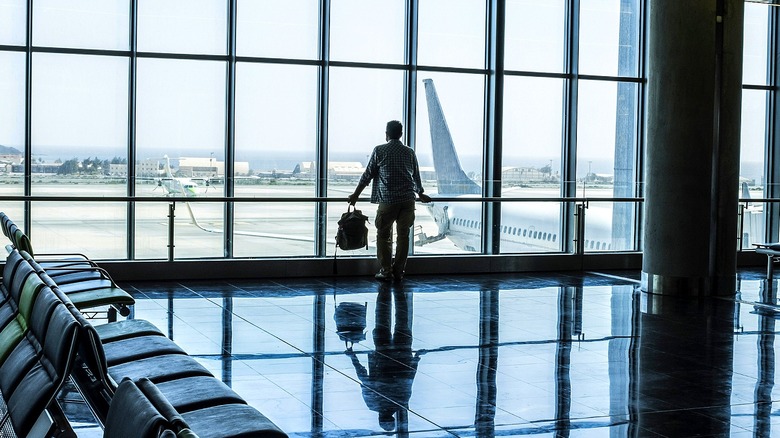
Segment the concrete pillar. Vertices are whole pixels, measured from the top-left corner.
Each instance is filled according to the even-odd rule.
[[[744,5],[742,0],[649,0],[647,116],[646,192],[643,273],[643,286],[647,292],[676,295],[729,295],[735,293],[737,229],[737,217]]]

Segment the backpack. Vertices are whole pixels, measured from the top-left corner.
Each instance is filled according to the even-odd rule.
[[[366,225],[368,217],[364,215],[351,204],[347,211],[341,215],[341,219],[338,222],[338,230],[336,236],[336,241],[337,247],[343,250],[352,250],[364,248],[368,249],[368,229]]]

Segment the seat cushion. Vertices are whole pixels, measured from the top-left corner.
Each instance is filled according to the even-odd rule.
[[[152,357],[135,361],[125,363],[108,368],[109,374],[114,381],[119,382],[126,377],[135,380],[145,377],[149,379],[154,383],[158,383],[193,376],[212,376],[210,372],[193,358],[187,355],[175,354]]]
[[[261,437],[288,437],[275,424],[253,407],[245,404],[226,404],[189,412],[182,415],[192,431],[200,438]]]
[[[172,354],[186,354],[186,352],[168,338],[163,336],[150,335],[140,337],[130,338],[105,344],[103,346],[107,364],[109,367],[128,362],[156,356]]]
[[[118,340],[139,336],[154,335],[163,336],[163,333],[153,324],[145,320],[127,320],[93,326],[99,336],[102,343],[104,344]]]
[[[245,404],[245,401],[234,391],[217,378],[209,376],[196,376],[159,383],[158,382],[157,387],[164,396],[176,409],[181,414],[191,411],[205,408],[222,404]]]

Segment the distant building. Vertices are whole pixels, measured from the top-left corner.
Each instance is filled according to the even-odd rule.
[[[504,167],[502,170],[502,182],[510,184],[515,183],[546,182],[551,180],[551,174],[548,172],[544,172],[539,169],[531,167]]]
[[[213,158],[197,157],[183,157],[178,159],[179,163],[178,171],[182,176],[191,177],[200,177],[204,178],[211,177],[221,177],[225,175],[225,162],[217,160]],[[234,167],[234,174],[241,176],[249,174],[249,162],[243,161],[236,161]]]
[[[161,176],[162,168],[162,164],[160,160],[152,159],[145,159],[147,160],[140,161],[136,163],[136,177],[150,177],[155,178]]]
[[[126,177],[128,174],[128,168],[127,164],[110,164],[109,167],[109,175],[111,176]]]
[[[332,180],[341,179],[345,179],[354,180],[360,178],[365,170],[363,164],[359,162],[341,162],[331,161],[328,164],[327,178]],[[302,162],[297,165],[293,175],[299,178],[306,179],[314,179],[316,176],[316,163],[311,161],[309,162]]]

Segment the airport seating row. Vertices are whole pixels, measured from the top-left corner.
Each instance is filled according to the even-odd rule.
[[[73,293],[62,290],[70,284],[93,281],[80,276],[89,270],[62,273],[59,269],[72,270],[74,262],[83,267],[87,260],[47,261],[46,267],[25,251],[9,248],[1,284],[9,309],[0,311],[0,323],[17,319],[26,321],[25,316],[43,318],[35,312],[42,306],[33,307],[29,305],[43,291],[47,291],[44,295],[53,298],[70,318],[71,330],[58,330],[59,336],[71,332],[73,339],[68,342],[52,335],[46,338],[52,349],[66,351],[70,354],[59,375],[58,384],[69,374],[97,419],[104,427],[105,436],[114,438],[176,436],[183,437],[287,437],[284,432],[196,361],[152,324],[143,320],[130,319],[93,326],[72,300]],[[12,348],[6,339],[23,329],[3,328],[0,334],[0,389],[4,399],[14,395],[14,387],[4,387],[4,380],[15,381],[14,373],[6,373],[4,361],[10,361]],[[30,433],[29,418],[34,414],[27,414],[23,420],[10,415],[9,422],[18,436],[53,436],[47,433]],[[23,403],[26,409],[33,413],[44,410],[53,399],[55,389],[42,404],[26,405],[33,398],[15,399],[8,405]],[[50,274],[50,270],[58,273],[57,277],[72,282],[61,286]],[[33,325],[16,321],[14,324],[27,328]]]
[[[117,312],[124,316],[129,315],[129,308],[134,302],[133,297],[115,283],[109,274],[95,263],[82,254],[59,254],[44,256],[35,256],[30,239],[4,212],[0,212],[0,228],[12,243],[6,247],[7,251],[16,249],[27,255],[30,259],[34,257],[47,272],[49,276],[57,282],[61,291],[69,295],[69,298],[81,312],[90,312],[94,317],[102,313],[99,309],[105,308],[106,319],[114,322],[117,318]]]
[[[54,402],[57,393],[66,380],[74,361],[80,333],[76,319],[51,288],[47,286],[30,265],[22,260],[16,252],[18,262],[7,262],[4,268],[0,292],[0,375],[0,416],[0,435],[4,437],[30,437],[51,436],[54,423],[47,408]]]

